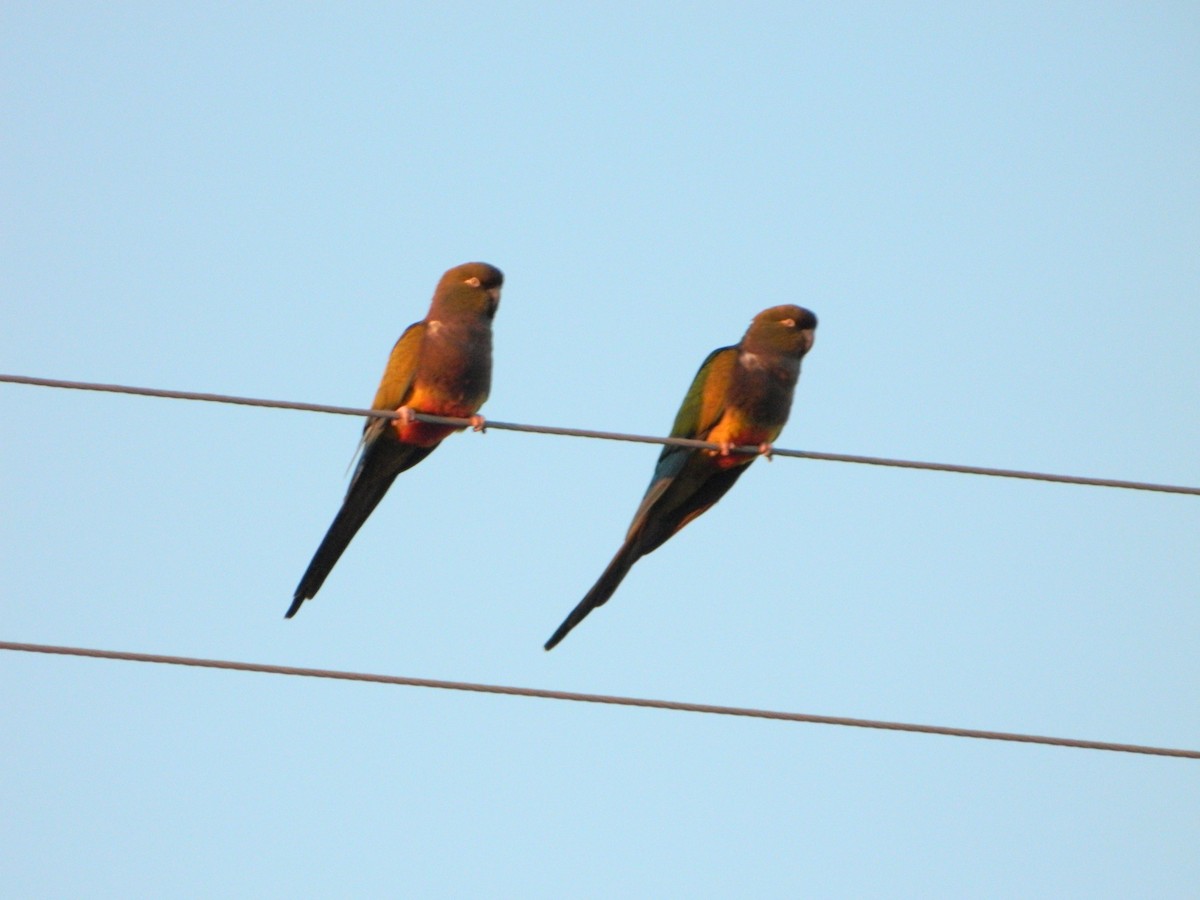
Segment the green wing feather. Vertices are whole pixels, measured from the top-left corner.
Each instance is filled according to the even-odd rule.
[[[736,347],[723,347],[715,350],[706,358],[697,372],[673,423],[670,436],[703,440],[724,414],[727,389],[735,367],[738,352]],[[673,483],[695,451],[689,448],[667,445],[663,449],[658,459],[653,477],[627,533],[627,539],[631,538],[638,530],[656,503]]]
[[[713,351],[704,361],[697,372],[674,421],[670,435],[676,437],[703,439],[724,413],[727,390],[736,365],[737,347],[723,347]],[[664,450],[663,455],[672,450],[684,449],[667,446]]]
[[[411,395],[422,343],[427,325],[422,321],[408,327],[393,347],[371,408],[379,410],[395,410],[404,404]],[[362,440],[359,449],[374,440],[390,424],[390,420],[371,417],[364,423]]]
[[[426,328],[425,322],[418,322],[408,327],[393,347],[382,379],[372,404],[372,409],[397,409],[403,404],[410,394],[416,371],[421,347]]]

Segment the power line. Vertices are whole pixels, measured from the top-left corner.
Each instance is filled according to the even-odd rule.
[[[1045,473],[1028,471],[799,450],[774,449],[772,456],[987,476],[1047,482],[1200,496],[1200,487]],[[0,374],[0,382],[65,389],[115,393],[250,406],[318,412],[330,414],[391,419],[397,418],[397,412],[320,404],[241,397],[228,395],[43,378],[30,376]],[[489,429],[707,449],[720,449],[716,443],[683,438],[664,437],[552,426],[531,425],[488,420],[485,426]],[[472,424],[470,420],[417,413],[414,418],[424,422],[467,427]],[[755,446],[733,447],[734,452],[756,454],[760,449]]]
[[[1200,751],[959,728],[766,710],[750,708],[494,685],[232,661],[0,641],[0,650],[193,667],[438,689],[688,712],[949,736],[1181,758],[1200,759]]]

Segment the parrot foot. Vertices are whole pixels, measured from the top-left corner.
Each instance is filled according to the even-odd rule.
[[[718,454],[723,457],[727,457],[730,455],[735,444],[729,441],[719,441],[718,444],[719,449]]]
[[[476,414],[471,416],[469,419],[473,431],[482,433],[486,433],[486,419],[481,415]]]
[[[758,453],[769,462],[773,461],[773,445],[768,442],[763,442],[758,445]]]
[[[401,441],[407,440],[407,435],[410,429],[414,427],[418,421],[415,410],[407,406],[401,406],[395,410],[397,417],[391,421],[391,426]]]

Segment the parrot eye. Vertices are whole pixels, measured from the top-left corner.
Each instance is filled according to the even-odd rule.
[[[476,276],[472,276],[472,277],[465,279],[464,283],[473,287],[479,287],[481,283],[480,278]]]
[[[797,325],[795,319],[789,318],[781,319],[779,324],[783,325],[784,327],[793,328]]]

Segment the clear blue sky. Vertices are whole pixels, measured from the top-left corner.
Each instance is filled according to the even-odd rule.
[[[1017,4],[575,4],[239,5],[8,3],[0,16],[3,322],[0,371],[353,405],[369,403],[392,341],[423,312],[441,271],[475,258],[505,269],[490,417],[662,434],[704,354],[739,337],[755,311],[785,301],[811,306],[822,321],[781,446],[1200,484],[1200,16],[1194,3]],[[338,505],[360,425],[348,418],[1,386],[0,638],[688,700],[1194,748],[1200,747],[1200,501],[1179,497],[788,460],[756,464],[724,502],[635,569],[616,597],[549,655],[540,646],[615,551],[653,468],[653,447],[498,433],[456,436],[396,484],[313,603],[285,623],[291,591]],[[0,872],[11,896],[1046,896],[1193,896],[1200,874],[1200,767],[1190,761],[1,653]]]

